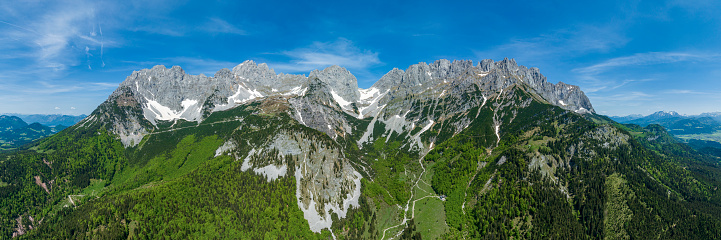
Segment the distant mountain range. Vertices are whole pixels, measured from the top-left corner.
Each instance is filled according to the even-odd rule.
[[[635,115],[621,116],[612,116],[611,119],[620,123],[633,124],[644,126],[651,124],[658,124],[666,128],[669,133],[674,135],[685,134],[706,134],[715,132],[721,130],[721,113],[705,113],[698,115],[687,116],[681,115],[676,112],[672,111],[667,112],[663,111],[659,111],[647,116]]]
[[[78,116],[60,115],[45,115],[36,114],[32,115],[20,115],[14,116],[4,115],[0,115],[0,150],[4,150],[16,148],[36,140],[53,134],[73,125],[84,118],[85,115]]]
[[[88,116],[84,114],[80,115],[72,115],[50,114],[49,115],[43,114],[20,114],[8,113],[3,115],[14,116],[18,117],[27,123],[39,123],[46,126],[56,126],[60,125],[67,126],[71,126]]]
[[[717,152],[721,151],[721,112],[704,113],[697,115],[684,116],[672,111],[667,112],[663,111],[659,111],[647,116],[637,115],[639,114],[624,116],[614,116],[608,117],[615,121],[625,124],[633,124],[645,127],[650,125],[657,124],[665,128],[669,133],[683,141],[693,148],[707,152],[713,151]]]

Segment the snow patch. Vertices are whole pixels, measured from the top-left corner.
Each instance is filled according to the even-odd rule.
[[[298,119],[301,124],[306,125],[306,124],[303,120],[302,115],[300,111],[300,109],[296,109],[296,113],[298,117]]]
[[[567,104],[562,100],[558,100],[558,101],[562,106],[566,106]]]
[[[364,106],[358,108],[359,113],[357,118],[360,119],[364,118],[367,114],[371,114],[375,111],[380,109],[378,106],[379,100],[386,94],[391,90],[387,90],[381,94],[377,94],[380,92],[376,88],[372,88],[364,94],[361,90],[361,102]],[[373,92],[373,95],[370,95],[370,92]]]
[[[495,133],[497,136],[497,145],[500,141],[500,134],[499,136],[500,125],[496,125],[495,128]]]
[[[262,93],[261,93],[255,89],[249,89],[239,84],[236,93],[228,98],[227,103],[228,104],[216,106],[213,111],[222,111],[230,109],[240,104],[242,104],[254,99],[263,97]]]
[[[280,94],[286,96],[290,95],[293,95],[304,96],[308,88],[303,88],[300,86],[299,86],[292,88],[290,91],[282,94]]]
[[[331,90],[331,94],[334,99],[340,106],[343,110],[349,110],[349,106],[353,103],[347,101],[343,98],[334,92],[334,90]]]
[[[175,111],[170,108],[163,105],[154,100],[149,99],[145,98],[147,102],[143,108],[144,116],[147,119],[154,125],[156,124],[156,120],[170,121],[179,119],[183,119],[189,121],[200,121],[201,117],[202,106],[198,104],[198,100],[185,99],[181,102],[182,110],[180,111]]]
[[[360,94],[360,100],[363,101],[370,99],[374,97],[381,92],[380,91],[378,88],[372,87],[368,89],[358,89],[358,90]]]

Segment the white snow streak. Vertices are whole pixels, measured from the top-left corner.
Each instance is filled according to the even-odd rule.
[[[189,121],[199,121],[201,117],[202,106],[199,105],[197,100],[186,99],[181,102],[182,110],[180,111],[175,111],[157,102],[157,101],[145,98],[147,102],[144,108],[144,115],[151,123],[155,124],[155,120],[172,121],[172,120],[183,119]]]
[[[368,89],[358,89],[358,90],[360,94],[360,100],[363,101],[373,98],[377,94],[379,94],[380,90],[376,88],[372,87]]]
[[[499,136],[500,125],[496,125],[495,128],[495,133],[497,136],[497,145],[500,141],[500,134]]]
[[[343,98],[334,92],[334,90],[331,90],[331,94],[334,99],[340,106],[343,110],[348,110],[349,106],[353,103],[347,101]]]

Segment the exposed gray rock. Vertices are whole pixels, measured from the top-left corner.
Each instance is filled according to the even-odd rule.
[[[357,79],[346,69],[336,65],[333,65],[321,71],[315,70],[310,73],[309,78],[313,79],[314,78],[324,83],[333,91],[345,101],[353,103],[358,101],[360,98],[360,94],[358,91]]]
[[[356,78],[346,69],[338,66],[332,66],[322,70],[313,70],[308,77],[300,75],[277,74],[265,64],[257,64],[249,59],[231,69],[220,69],[213,77],[186,74],[178,65],[171,68],[160,66],[133,72],[108,99],[109,103],[124,107],[122,117],[115,117],[111,114],[104,118],[113,118],[111,127],[127,146],[134,146],[149,132],[163,122],[182,120],[201,123],[211,112],[227,110],[237,106],[272,96],[284,96],[292,107],[292,116],[305,125],[326,133],[333,138],[354,132],[345,114],[358,118],[374,118],[382,122],[389,122],[393,116],[409,116],[403,123],[414,128],[428,121],[437,121],[431,117],[420,117],[422,107],[413,105],[422,102],[435,105],[432,111],[437,112],[440,99],[452,97],[457,104],[443,105],[443,111],[436,118],[482,105],[487,99],[514,85],[525,85],[547,102],[578,113],[594,112],[590,102],[580,88],[560,82],[556,84],[549,83],[537,68],[519,67],[513,59],[505,59],[498,62],[489,59],[481,61],[476,67],[470,60],[452,61],[442,59],[429,64],[420,63],[409,66],[405,71],[395,68],[387,73],[369,89],[358,89]],[[483,93],[483,98],[465,99],[464,93],[479,90]],[[466,127],[471,119],[465,119],[454,126],[459,131]]]

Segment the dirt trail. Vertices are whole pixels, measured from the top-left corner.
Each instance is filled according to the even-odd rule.
[[[441,198],[436,195],[431,195],[420,198],[413,201],[415,191],[411,190],[411,196],[408,200],[404,208],[402,208],[404,211],[404,216],[403,220],[400,224],[389,227],[383,230],[383,234],[381,240],[385,239],[387,231],[391,229],[396,228],[403,225],[406,225],[408,220],[414,218],[415,214],[415,203],[420,200],[430,197]],[[419,176],[416,180],[412,188],[410,189],[421,188],[417,186],[419,182],[422,181],[422,177],[426,170],[422,162],[425,156],[424,156],[419,159],[419,163],[423,170]],[[393,235],[389,239],[397,237],[404,231],[402,229]],[[408,212],[411,209],[411,215],[409,219]],[[425,181],[423,182],[428,185]],[[412,205],[411,204],[412,201]]]
[[[83,197],[86,195],[68,195],[69,200],[74,207],[76,207],[77,206],[75,202],[73,201],[72,197]]]

